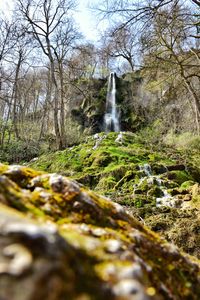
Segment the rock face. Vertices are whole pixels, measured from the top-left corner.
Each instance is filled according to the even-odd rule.
[[[0,261],[0,300],[33,300],[96,299],[138,300],[159,299],[200,299],[200,265],[198,261],[182,253],[173,245],[168,243],[145,227],[132,217],[119,205],[86,189],[78,183],[60,175],[37,172],[25,167],[0,165]]]
[[[109,75],[104,79],[95,79],[81,80],[78,84],[78,88],[72,89],[71,100],[71,115],[74,121],[87,133],[92,134],[106,130],[105,129],[104,122],[104,118],[106,107],[106,96],[107,92]],[[128,131],[135,131],[140,128],[147,122],[145,114],[146,108],[144,105],[144,98],[139,91],[142,83],[142,78],[138,71],[134,73],[130,73],[120,78],[116,76],[116,97],[117,109],[120,113],[120,129]],[[150,97],[153,97],[152,93]]]

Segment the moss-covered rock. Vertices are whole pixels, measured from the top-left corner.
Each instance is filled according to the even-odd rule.
[[[116,184],[115,177],[111,176],[107,177],[102,177],[96,187],[96,191],[97,190],[105,192],[105,190],[108,192],[114,188]]]
[[[140,137],[135,134],[128,132],[124,132],[120,134],[120,140],[118,139],[119,133],[113,132],[106,134],[102,132],[89,137],[84,143],[75,146],[62,151],[42,156],[35,161],[28,164],[37,169],[53,172],[59,172],[64,175],[66,175],[107,196],[108,195],[117,202],[129,204],[132,206],[140,203],[140,205],[156,205],[156,198],[160,198],[164,195],[164,190],[168,191],[172,197],[175,196],[181,200],[183,192],[180,188],[184,182],[193,181],[195,184],[194,171],[190,173],[192,158],[190,163],[183,154],[168,148],[159,149],[152,149],[152,145],[142,144]],[[198,157],[195,156],[195,163]],[[188,193],[192,195],[190,191]]]
[[[43,299],[52,300],[77,299],[113,299],[120,300],[139,299],[144,300],[181,299],[200,299],[200,262],[182,253],[174,246],[168,243],[132,217],[119,205],[82,187],[76,182],[57,174],[49,174],[33,171],[20,166],[12,167],[0,165],[0,199],[1,203],[0,208],[0,298],[16,300]],[[15,174],[24,174],[19,177]]]
[[[174,170],[168,173],[168,179],[171,180],[172,180],[180,185],[184,182],[187,181],[192,180],[192,176],[187,173],[186,171],[180,170]]]

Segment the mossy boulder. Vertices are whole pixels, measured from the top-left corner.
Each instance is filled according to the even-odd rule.
[[[189,188],[195,184],[195,182],[191,180],[187,180],[189,181],[185,181],[181,184],[180,189],[183,190],[189,189]]]
[[[167,172],[168,170],[166,166],[162,164],[156,163],[157,164],[153,163],[151,166],[153,173],[156,175],[162,174]]]
[[[128,214],[123,207],[81,186],[76,182],[60,175],[37,172],[20,166],[12,167],[0,165],[0,227],[0,299],[24,300],[35,299],[39,300],[90,299],[107,299],[120,300],[139,299],[144,300],[181,299],[200,299],[200,266],[199,261],[181,252],[178,248],[161,238]]]
[[[184,170],[172,170],[174,171],[170,171],[167,176],[169,180],[172,180],[180,185],[184,182],[187,181],[192,180],[192,178],[190,174],[189,174]]]

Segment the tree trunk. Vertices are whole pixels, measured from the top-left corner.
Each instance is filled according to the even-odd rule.
[[[5,136],[6,134],[6,130],[10,116],[11,112],[11,103],[9,103],[9,106],[7,114],[6,119],[4,122],[2,130],[1,141],[1,146],[4,147]]]
[[[17,110],[18,92],[18,86],[19,74],[22,61],[22,57],[21,53],[19,53],[19,57],[18,62],[16,68],[15,78],[14,82],[13,93],[13,126],[15,135],[18,140],[20,138],[19,133],[17,121]]]
[[[193,99],[194,103],[196,119],[196,124],[198,136],[200,133],[200,102],[198,97],[191,84],[189,80],[184,76],[183,78],[186,86],[189,92]]]
[[[60,132],[58,116],[59,106],[59,102],[58,98],[59,96],[59,92],[57,83],[55,75],[55,70],[54,63],[52,60],[51,65],[51,79],[54,86],[54,126],[56,138],[56,142],[58,149],[62,149],[62,140]]]
[[[58,149],[62,149],[62,140],[59,125],[58,110],[59,112],[59,101],[58,99],[59,95],[59,91],[57,82],[55,74],[55,65],[51,49],[50,41],[49,40],[47,36],[46,39],[47,47],[48,51],[48,55],[50,62],[50,70],[52,83],[54,87],[54,96],[53,94],[54,100],[54,127],[56,138],[56,144]]]
[[[44,134],[44,130],[45,120],[47,113],[48,107],[48,103],[52,102],[51,101],[52,88],[52,84],[51,77],[50,79],[48,75],[48,80],[47,93],[45,99],[45,103],[44,103],[42,119],[40,130],[39,138],[38,141],[42,141],[41,140]]]
[[[64,95],[64,84],[63,71],[63,67],[62,62],[59,62],[59,67],[60,85],[60,91],[61,101],[60,106],[61,110],[60,115],[60,128],[62,143],[62,147],[64,147],[66,142],[65,124],[65,112]]]

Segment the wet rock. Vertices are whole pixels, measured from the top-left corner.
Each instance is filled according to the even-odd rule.
[[[154,174],[159,175],[167,172],[168,170],[168,168],[162,164],[152,164],[152,169],[153,173],[156,173]]]
[[[167,167],[168,171],[184,171],[186,169],[185,165],[179,164],[175,165],[168,165]]]

